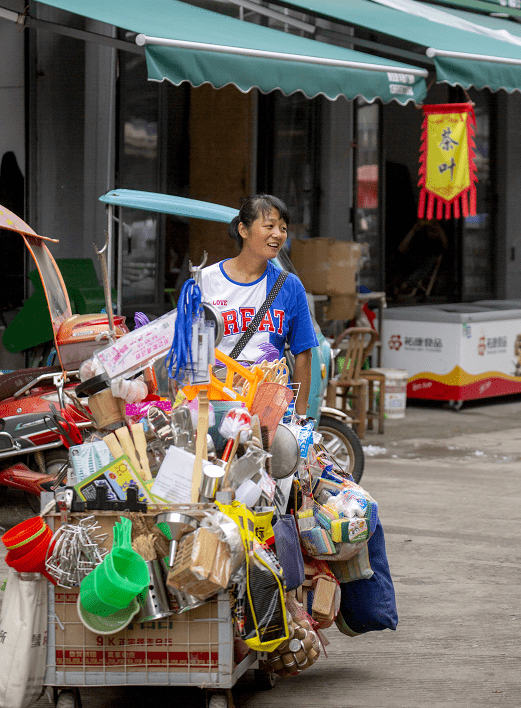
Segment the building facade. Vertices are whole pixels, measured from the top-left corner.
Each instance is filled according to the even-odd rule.
[[[61,239],[52,250],[55,258],[95,258],[93,243],[103,244],[108,218],[99,197],[114,187],[162,192],[238,207],[242,198],[256,191],[272,192],[287,201],[292,220],[290,236],[299,238],[328,237],[369,243],[369,255],[360,274],[360,286],[387,292],[390,301],[409,304],[419,298],[442,302],[521,297],[519,225],[521,205],[516,193],[521,170],[520,151],[521,100],[518,92],[461,89],[444,84],[430,86],[426,103],[474,101],[476,116],[476,161],[479,179],[477,216],[440,222],[437,236],[423,231],[417,223],[417,179],[422,113],[415,105],[344,98],[308,97],[300,91],[287,95],[278,90],[241,92],[234,84],[217,89],[208,83],[198,86],[148,81],[145,54],[127,30],[32,1],[25,29],[0,15],[0,158],[12,152],[23,178],[24,218],[39,234]],[[211,262],[234,254],[223,225],[124,210],[123,245],[123,304],[126,315],[140,309],[155,315],[167,310],[188,273],[188,261],[198,262],[206,250]],[[276,28],[281,32],[302,33],[290,20],[309,20],[308,15],[279,7],[287,16],[287,22],[262,14],[247,15],[241,4],[207,0],[191,4]],[[315,18],[317,40],[349,46],[349,28]],[[420,271],[426,256],[434,252],[442,255],[436,273]],[[10,241],[13,270],[23,268],[23,253],[15,252],[14,237]],[[23,15],[26,5],[18,0],[4,0],[4,8]],[[21,298],[24,278],[12,282]],[[424,289],[434,275],[428,294]]]

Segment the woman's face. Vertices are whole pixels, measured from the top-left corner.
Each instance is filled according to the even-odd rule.
[[[242,222],[239,225],[239,232],[243,239],[243,246],[242,250],[263,258],[267,261],[273,258],[277,255],[287,239],[287,226],[285,221],[280,218],[280,214],[276,209],[272,209],[272,211],[265,215],[261,213],[248,229]]]

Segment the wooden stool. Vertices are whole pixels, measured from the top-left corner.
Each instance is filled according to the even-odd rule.
[[[372,420],[368,407],[372,408],[374,396],[373,389],[373,381],[380,380],[377,376],[384,376],[375,372],[375,378],[365,376],[366,371],[362,370],[362,366],[371,350],[377,338],[377,333],[371,328],[352,327],[347,329],[335,339],[332,345],[333,349],[340,348],[344,357],[344,362],[341,371],[337,377],[331,379],[326,390],[326,406],[336,407],[337,396],[342,399],[341,410],[348,415],[355,431],[360,439],[365,438],[366,424],[372,427]],[[383,426],[383,416],[380,425]]]
[[[360,371],[360,376],[368,381],[368,409],[366,414],[367,420],[367,426],[368,430],[373,430],[373,420],[378,418],[378,434],[384,434],[385,406],[385,374],[370,369]],[[375,410],[374,387],[376,381],[379,385],[379,400],[377,410]]]

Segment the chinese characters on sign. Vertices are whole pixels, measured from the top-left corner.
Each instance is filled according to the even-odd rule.
[[[452,132],[450,126],[442,130],[442,139],[439,146],[443,151],[449,151],[455,147],[459,145],[459,142],[454,140],[451,136]]]
[[[404,345],[406,349],[411,348],[421,348],[441,350],[443,346],[441,338],[435,338],[409,337],[405,337]]]
[[[475,122],[474,112],[470,103],[423,106],[424,118],[422,126],[422,139],[419,174],[420,197],[418,211],[418,218],[437,219],[474,215],[476,210],[476,169],[474,163],[474,142],[473,138]]]
[[[494,354],[505,352],[507,348],[508,341],[506,336],[490,337],[485,337],[483,334],[478,341],[478,355],[483,356],[487,353]]]
[[[443,342],[441,338],[429,337],[425,337],[405,336],[402,342],[402,335],[396,334],[391,336],[388,342],[389,349],[399,351],[403,344],[405,350],[424,350],[434,352],[440,352],[443,348]]]
[[[450,126],[449,126],[441,130],[442,139],[438,146],[444,151],[447,152],[454,149],[454,147],[459,145],[459,142],[454,140],[451,136],[452,132]],[[438,170],[442,175],[447,169],[450,170],[450,179],[452,180],[454,176],[454,171],[456,164],[453,154],[451,157],[450,164],[443,162],[438,165]]]

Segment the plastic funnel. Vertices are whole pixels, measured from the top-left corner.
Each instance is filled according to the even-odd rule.
[[[182,513],[174,512],[166,512],[158,514],[154,519],[154,522],[170,542],[169,566],[173,566],[179,540],[184,535],[194,530],[198,527],[198,523],[197,519]]]
[[[81,621],[87,629],[97,634],[101,634],[105,635],[114,634],[122,630],[128,625],[139,610],[140,606],[137,600],[134,598],[128,606],[110,615],[104,617],[90,612],[83,606],[81,594],[77,602],[78,615]]]
[[[115,548],[107,555],[97,572],[99,579],[98,585],[102,594],[111,597],[110,593],[127,593],[132,597],[137,595],[147,586],[149,579],[148,569],[144,560],[138,553],[122,548]]]
[[[111,552],[105,557],[102,563],[97,566],[87,578],[93,575],[94,591],[96,596],[100,602],[110,607],[121,609],[128,605],[130,601],[145,589],[149,582],[149,572],[145,561],[140,555],[131,550],[120,548],[113,548]],[[86,609],[97,614],[103,614],[94,609],[91,601],[87,599],[84,605]]]
[[[142,592],[148,585],[150,580],[149,571],[146,563],[142,557],[131,548],[131,533],[132,525],[129,519],[122,517],[121,522],[115,522],[113,530],[113,547],[103,560],[81,583],[80,590],[83,606],[87,611],[99,616],[107,616],[128,606],[134,598]]]

